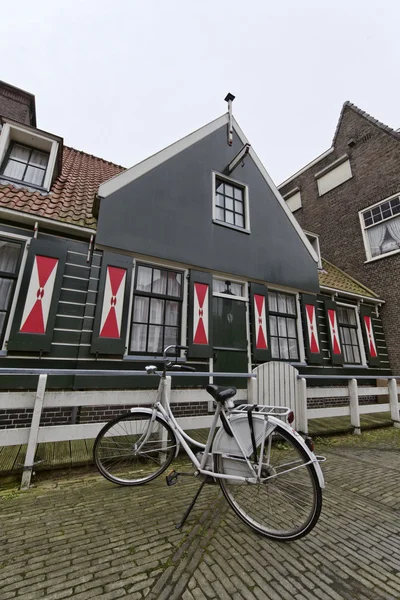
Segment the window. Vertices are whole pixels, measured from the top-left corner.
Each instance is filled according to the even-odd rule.
[[[318,268],[322,270],[322,262],[320,250],[319,240],[319,236],[315,234],[314,234],[304,231],[308,240],[313,248],[318,258]]]
[[[248,224],[246,221],[246,187],[235,184],[233,182],[216,177],[215,182],[215,203],[214,210],[215,220],[237,228],[244,229],[248,228]]]
[[[49,159],[49,154],[24,145],[12,142],[10,148],[3,165],[2,172],[4,177],[24,182],[42,188]]]
[[[133,302],[132,323],[130,345],[130,352],[135,353],[139,352],[144,353],[161,354],[166,346],[180,343],[180,331],[182,300],[183,276],[181,272],[144,265],[139,265],[136,270]]]
[[[337,187],[352,177],[352,173],[350,163],[346,154],[321,171],[315,174],[317,181],[318,191],[320,196]]]
[[[10,314],[11,307],[22,258],[22,253],[24,245],[23,243],[0,237],[0,337],[1,344],[3,343],[5,331]]]
[[[354,308],[338,307],[337,314],[340,336],[343,350],[345,363],[350,364],[361,364],[360,349],[359,351],[358,336],[357,331],[358,327],[355,310]]]
[[[60,154],[62,150],[62,139],[32,127],[18,123],[10,122],[3,118],[3,127],[0,134],[0,179],[22,183],[30,187],[46,190],[50,190],[52,183],[59,173],[60,165]]]
[[[369,209],[361,212],[361,219],[362,227],[365,233],[365,238],[367,254],[367,258],[372,258],[392,252],[400,250],[400,198],[398,195],[387,199]]]
[[[245,288],[244,284],[223,279],[213,279],[213,294],[219,294],[230,295],[238,297],[245,297]]]
[[[295,189],[290,192],[289,192],[283,196],[284,199],[291,212],[294,212],[302,207],[301,193],[300,192],[298,188]]]
[[[271,345],[271,353],[272,359],[283,360],[299,360],[299,355],[297,337],[297,320],[296,297],[285,293],[269,291],[268,297],[269,299],[269,318]]]

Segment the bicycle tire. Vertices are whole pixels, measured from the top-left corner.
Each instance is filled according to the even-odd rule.
[[[136,411],[123,414],[112,420],[103,427],[96,438],[93,450],[94,461],[97,468],[104,477],[113,483],[126,486],[142,485],[156,478],[164,472],[173,460],[177,449],[177,440],[175,434],[169,425],[163,419],[158,416],[152,421],[152,413]],[[151,423],[152,428],[150,436],[139,450],[134,449],[135,444],[141,441]]]
[[[268,432],[265,439],[264,458],[269,447],[270,457],[270,465],[263,461],[263,476],[272,478],[263,483],[238,483],[228,479],[217,479],[226,499],[239,518],[255,531],[268,538],[280,541],[291,541],[301,538],[310,532],[318,521],[322,506],[322,492],[315,469],[311,464],[305,465],[311,459],[307,453],[294,436],[278,424],[272,432]],[[235,458],[221,454],[215,454],[215,471],[222,474],[232,474],[235,470]],[[242,459],[236,459],[237,470],[244,469],[237,461]],[[290,470],[283,470],[299,466],[299,462],[305,466]],[[297,506],[292,506],[297,499]],[[261,442],[257,450],[261,450]]]

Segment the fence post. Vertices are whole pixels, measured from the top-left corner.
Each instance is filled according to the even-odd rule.
[[[398,398],[397,381],[394,379],[389,379],[388,381],[389,403],[390,401],[391,416],[393,423],[395,427],[400,427],[399,405]]]
[[[257,393],[257,378],[252,377],[248,379],[247,390],[247,403],[250,404],[258,404]],[[252,374],[255,374],[255,368],[252,372]]]
[[[360,419],[358,399],[358,385],[356,379],[351,379],[348,384],[349,394],[350,414],[351,420],[351,424],[354,428],[353,434],[361,435]]]
[[[39,376],[31,424],[27,449],[21,482],[21,490],[27,490],[30,485],[34,463],[35,454],[38,440],[39,428],[43,404],[47,380],[47,374],[41,374]]]
[[[301,378],[297,380],[297,395],[298,403],[297,401],[298,411],[297,409],[298,415],[295,414],[296,426],[297,430],[305,434],[308,434],[307,402],[307,395],[306,378]]]

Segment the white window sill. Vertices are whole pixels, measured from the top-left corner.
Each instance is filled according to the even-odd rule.
[[[251,231],[247,229],[235,226],[236,225],[231,224],[221,221],[214,219],[213,218],[213,223],[217,225],[223,226],[234,230],[242,233],[249,234],[251,233]]]
[[[369,259],[363,262],[366,264],[377,261],[378,260],[386,258],[397,254],[400,253],[400,249],[398,249],[393,251],[374,257]]]

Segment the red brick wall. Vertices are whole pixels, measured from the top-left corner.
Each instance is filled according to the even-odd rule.
[[[398,341],[400,330],[400,253],[367,264],[358,211],[400,191],[400,139],[384,131],[350,108],[346,106],[335,143],[335,151],[279,190],[283,195],[299,185],[302,198],[302,208],[294,213],[303,228],[320,235],[320,243],[322,256],[344,270],[378,294],[386,303],[381,310],[390,363],[395,374],[400,374],[400,345]],[[353,175],[351,179],[320,197],[318,192],[315,174],[345,154],[349,155]],[[354,140],[355,144],[352,148],[348,144],[350,140]]]
[[[11,119],[26,125],[33,125],[32,120],[29,97],[19,94],[16,90],[15,92],[5,87],[0,84],[0,115]]]

